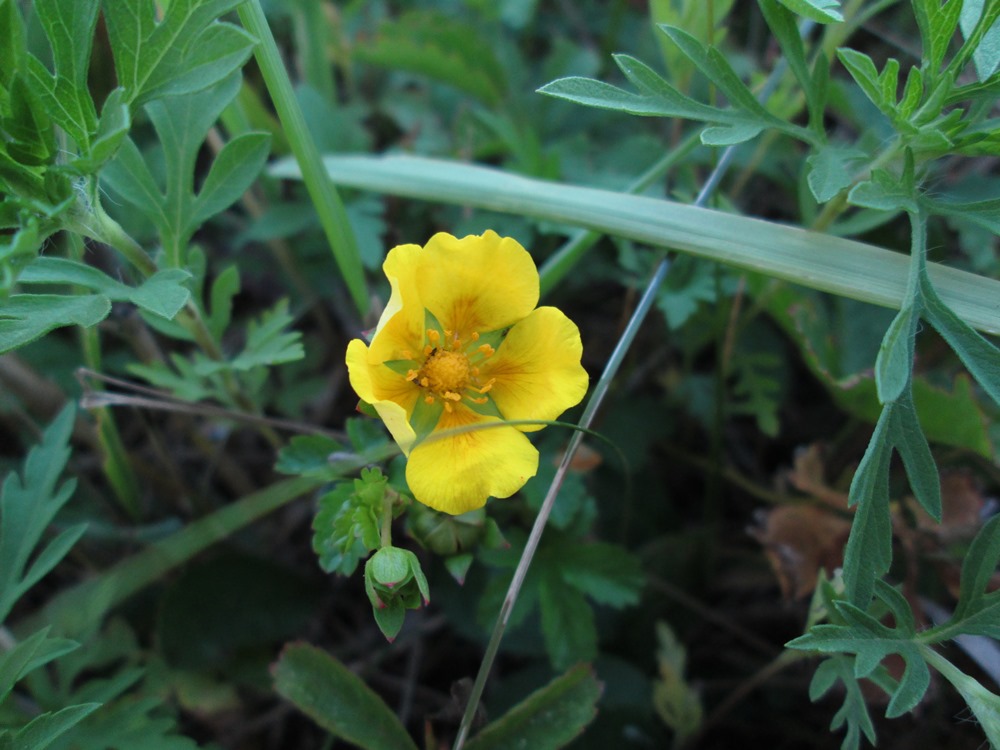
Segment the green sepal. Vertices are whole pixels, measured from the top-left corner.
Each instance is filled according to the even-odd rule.
[[[408,359],[399,359],[395,360],[389,360],[382,363],[396,373],[405,376],[411,371],[415,370],[419,370],[420,365],[416,360]]]
[[[486,403],[476,403],[469,399],[464,400],[462,403],[463,405],[476,413],[484,416],[493,417],[503,420],[504,418],[498,407],[492,398],[487,397]]]
[[[418,397],[410,421],[411,426],[416,434],[416,438],[413,445],[415,447],[432,433],[437,425],[444,410],[443,402],[436,400],[432,403],[428,404],[422,397]]]
[[[445,329],[435,316],[430,310],[425,308],[425,320],[423,338],[423,343],[427,344],[426,331],[431,330],[437,331],[443,341],[445,337]]]
[[[359,400],[356,408],[358,412],[366,416],[375,418],[379,418],[379,415],[373,405],[362,400]]]

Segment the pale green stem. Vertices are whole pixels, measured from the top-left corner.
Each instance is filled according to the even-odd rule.
[[[312,200],[336,262],[358,311],[363,315],[368,311],[369,303],[363,268],[356,242],[345,208],[336,189],[324,170],[318,149],[308,129],[259,0],[246,0],[238,9],[240,19],[247,30],[259,39],[255,54],[261,73],[302,174],[308,192]]]

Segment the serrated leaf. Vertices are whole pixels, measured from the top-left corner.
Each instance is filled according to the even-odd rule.
[[[252,52],[254,39],[237,27],[215,20],[238,6],[241,0],[172,0],[161,22],[156,22],[153,4],[142,0],[123,0],[105,5],[105,18],[120,85],[126,90],[125,101],[134,106],[168,94],[177,95],[196,92],[214,85],[238,69]]]
[[[29,672],[36,653],[46,640],[49,628],[47,627],[36,632],[15,645],[8,651],[0,655],[0,702],[4,701],[19,679]]]
[[[904,176],[897,175],[883,169],[874,169],[870,179],[857,184],[848,194],[848,201],[854,205],[885,211],[905,211],[913,213],[917,212],[917,200],[914,185]]]
[[[329,654],[307,644],[298,643],[287,646],[273,669],[276,691],[321,726],[335,736],[370,750],[416,750],[416,746],[391,709],[354,674]]]
[[[326,477],[330,475],[331,464],[330,459],[331,455],[344,450],[344,446],[339,442],[328,437],[317,435],[294,436],[288,444],[280,450],[275,466],[275,470],[285,474]]]
[[[839,0],[779,0],[784,6],[796,14],[822,24],[843,21],[843,17],[839,10],[840,4]]]
[[[828,144],[821,147],[806,159],[809,170],[807,179],[811,191],[818,203],[826,203],[844,189],[852,186],[856,170],[855,163],[867,157],[863,150],[850,146]]]
[[[602,685],[596,679],[590,667],[579,665],[532,694],[515,706],[502,717],[486,726],[464,746],[469,750],[505,750],[522,747],[534,750],[556,750],[565,746],[578,736],[596,715],[596,704],[602,692]]]
[[[110,313],[111,301],[103,295],[64,296],[44,294],[22,294],[13,295],[0,305],[0,354],[34,341],[55,328],[71,325],[90,327],[100,322]]]

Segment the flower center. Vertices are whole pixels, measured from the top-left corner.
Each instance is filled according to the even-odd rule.
[[[471,372],[471,367],[468,357],[463,353],[434,348],[424,363],[418,374],[417,381],[423,385],[423,380],[427,379],[427,387],[430,391],[443,395],[449,392],[458,393],[465,389],[468,383]]]
[[[494,385],[495,380],[491,378],[483,382],[478,364],[496,353],[492,345],[478,342],[480,335],[474,331],[465,343],[454,332],[446,330],[443,335],[438,330],[431,328],[426,331],[428,342],[423,351],[423,363],[419,369],[409,369],[405,378],[423,389],[425,403],[432,404],[440,397],[446,410],[452,412],[452,404],[465,400],[477,405],[485,404],[489,399],[486,395]],[[411,353],[405,352],[408,359]]]

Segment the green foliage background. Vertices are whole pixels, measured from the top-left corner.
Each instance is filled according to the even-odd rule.
[[[328,0],[0,0],[0,460],[7,475],[0,497],[0,748],[330,747],[336,737],[360,747],[731,747],[752,731],[760,744],[820,747],[999,746],[1000,528],[995,504],[1000,376],[997,237],[1000,232],[1000,0],[709,0],[332,2]],[[435,513],[410,499],[398,450],[346,384],[345,344],[375,324],[389,289],[379,270],[387,249],[444,231],[460,236],[489,229],[517,238],[538,262],[543,296],[580,324],[593,388],[585,411],[562,416],[604,437],[573,457],[580,433],[552,425],[538,437],[540,472],[516,497],[457,518]]]

